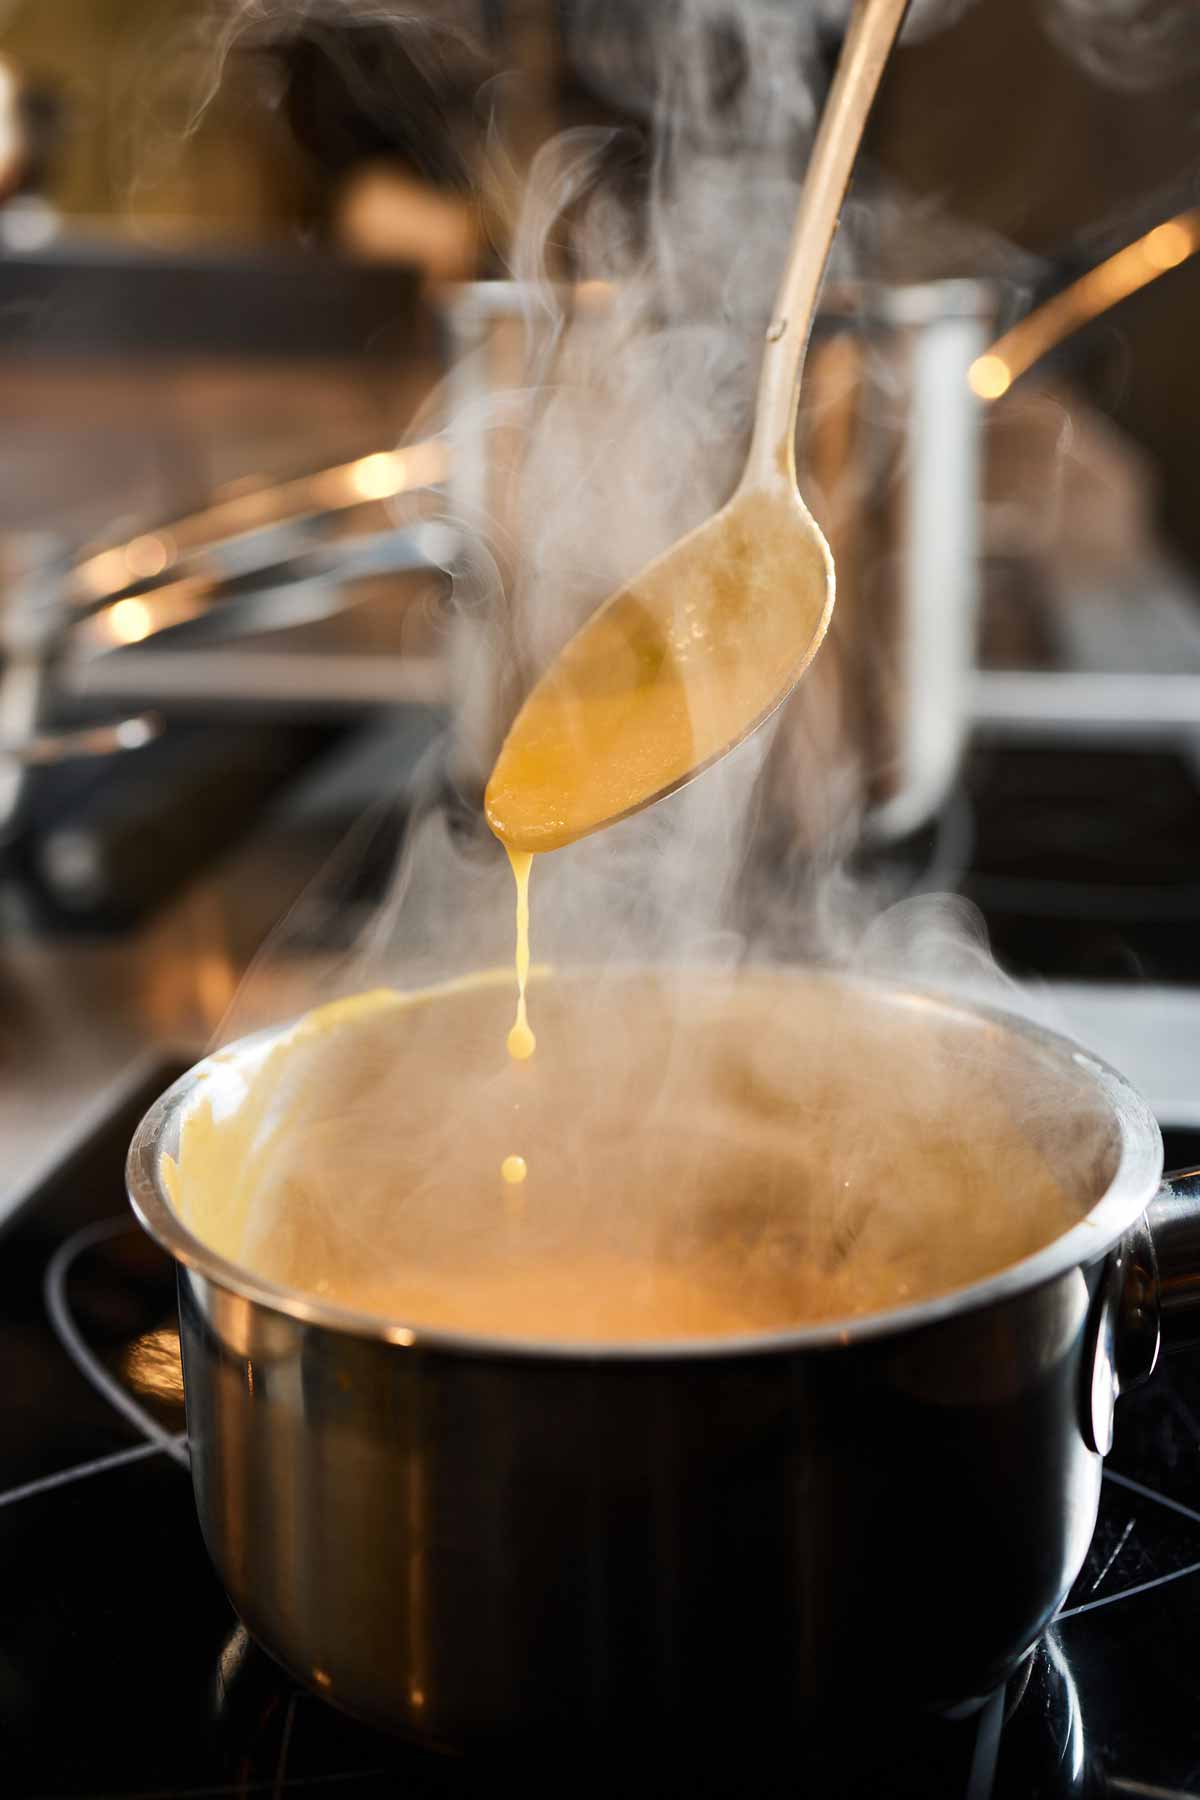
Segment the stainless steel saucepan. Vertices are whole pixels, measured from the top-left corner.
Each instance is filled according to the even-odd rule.
[[[1083,1219],[1037,1254],[969,1287],[905,1309],[768,1334],[646,1346],[501,1341],[367,1318],[258,1279],[205,1248],[172,1211],[161,1173],[205,1070],[189,1072],[149,1111],[132,1144],[127,1181],[138,1220],[178,1262],[181,1339],[195,1492],[205,1541],[234,1605],[254,1637],[301,1681],[354,1713],[437,1746],[627,1746],[649,1735],[657,1744],[792,1741],[867,1686],[899,1705],[969,1708],[1009,1677],[1063,1601],[1089,1548],[1117,1394],[1150,1374],[1159,1351],[1200,1338],[1200,1171],[1160,1184],[1161,1138],[1148,1107],[1119,1076],[1062,1038],[985,1008],[924,996],[917,1003],[973,1057],[995,1047],[1086,1085],[1116,1147]],[[884,1020],[915,1006],[912,993],[882,984],[868,988]],[[807,975],[780,973],[800,1003]]]

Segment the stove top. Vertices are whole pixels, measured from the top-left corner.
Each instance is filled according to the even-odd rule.
[[[195,1800],[211,1795],[480,1796],[497,1788],[496,1771],[420,1752],[349,1720],[291,1682],[243,1632],[210,1565],[199,1534],[189,1476],[170,1262],[136,1228],[123,1199],[124,1154],[138,1116],[176,1071],[165,1064],[123,1099],[10,1219],[0,1238],[0,1795],[5,1800]],[[1200,1797],[1200,1353],[1164,1364],[1146,1387],[1122,1399],[1090,1557],[1059,1618],[1006,1691],[966,1720],[895,1719],[883,1694],[864,1695],[834,1766],[763,1771],[724,1788],[627,1770],[606,1791],[764,1796],[776,1791],[823,1800],[1040,1800],[1058,1795]],[[1185,1009],[1197,975],[1200,790],[1179,756],[997,752],[983,744],[970,759],[964,789],[968,831],[950,830],[961,861],[939,885],[960,885],[982,905],[1003,961],[1021,970],[1104,983],[1155,982]],[[1165,1115],[1168,1168],[1200,1164],[1200,1133]],[[549,1776],[555,1792],[585,1790],[587,1770],[565,1766]]]
[[[245,1634],[213,1574],[198,1531],[188,1472],[171,1264],[139,1231],[123,1204],[122,1160],[136,1116],[174,1071],[165,1069],[109,1119],[10,1222],[0,1257],[0,1730],[0,1788],[9,1800],[281,1794],[472,1796],[495,1790],[494,1771],[416,1751],[347,1719],[291,1682]],[[1057,1622],[1006,1692],[969,1720],[887,1722],[886,1696],[863,1696],[861,1733],[848,1740],[844,1762],[799,1782],[794,1768],[731,1791],[996,1800],[1064,1795],[1200,1795],[1200,1359],[1181,1359],[1120,1403],[1116,1447],[1106,1469],[1098,1528],[1086,1566]],[[1168,1157],[1177,1164],[1200,1160],[1200,1135],[1168,1132]],[[581,1791],[582,1771],[563,1767],[551,1785]],[[640,1791],[635,1770],[620,1787]]]

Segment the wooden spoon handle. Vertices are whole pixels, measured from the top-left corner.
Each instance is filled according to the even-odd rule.
[[[813,145],[801,191],[793,233],[770,324],[760,374],[751,447],[742,488],[770,486],[785,478],[795,486],[794,438],[799,382],[820,286],[841,207],[868,115],[910,0],[857,0]]]

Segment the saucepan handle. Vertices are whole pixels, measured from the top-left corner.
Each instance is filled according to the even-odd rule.
[[[1167,1352],[1200,1344],[1200,1169],[1192,1169],[1167,1176],[1158,1194],[1147,1209],[1146,1220],[1154,1268],[1158,1330],[1163,1351]]]
[[[1112,1446],[1114,1409],[1117,1396],[1139,1385],[1153,1372],[1160,1353],[1200,1344],[1200,1168],[1167,1176],[1156,1197],[1107,1259],[1092,1316],[1091,1353],[1084,1362],[1083,1429],[1088,1446],[1104,1456]]]

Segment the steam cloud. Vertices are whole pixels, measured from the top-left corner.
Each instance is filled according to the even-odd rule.
[[[570,130],[543,147],[530,169],[510,265],[525,306],[526,364],[511,392],[490,395],[445,423],[451,443],[518,438],[521,449],[504,516],[469,517],[475,539],[459,570],[456,603],[491,651],[476,667],[495,700],[466,772],[468,803],[476,802],[500,735],[525,684],[596,603],[728,496],[745,443],[761,338],[814,121],[824,60],[849,12],[847,0],[783,6],[772,0],[677,0],[647,8],[614,0],[582,0],[568,13],[570,51],[589,80],[650,123],[645,143],[608,128]],[[769,729],[672,801],[537,868],[534,953],[555,961],[723,958],[802,951],[841,961],[876,955],[892,968],[954,965],[978,977],[988,961],[960,906],[927,902],[903,915],[903,930],[879,927],[880,896],[864,894],[844,872],[865,804],[863,768],[833,648],[825,650],[783,717],[791,748],[782,758]],[[463,842],[435,808],[411,832],[393,894],[368,939],[364,966],[336,978],[342,988],[373,974],[430,978],[508,955],[507,871],[477,842]],[[453,47],[460,59],[482,14],[469,0],[428,13],[378,0],[245,0],[229,14],[221,55],[241,45],[269,46],[278,32],[387,23],[429,83]],[[1090,65],[1120,27],[1146,71],[1185,37],[1192,10],[1140,0],[1045,0],[1048,25]],[[880,209],[867,200],[849,207],[834,251],[833,277],[853,274],[878,246]],[[747,875],[780,794],[782,766],[793,848],[768,885]],[[916,0],[904,31],[911,40],[956,23],[971,0]],[[885,360],[869,365],[876,412],[905,405]],[[555,278],[603,291],[604,303],[572,308]]]
[[[580,1248],[625,1272],[599,1284],[610,1301],[681,1270],[689,1283],[672,1332],[749,1327],[941,1292],[1050,1239],[1090,1204],[1111,1173],[1114,1139],[1083,1078],[1000,1033],[915,1031],[902,999],[888,1044],[887,1006],[836,991],[830,1007],[804,1001],[804,982],[743,965],[803,958],[994,999],[1003,988],[973,909],[946,894],[898,900],[850,878],[847,859],[869,800],[849,683],[830,645],[777,723],[665,803],[537,864],[533,887],[534,960],[609,971],[564,1003],[565,982],[533,985],[546,1027],[539,1084],[528,1088],[499,1050],[510,1004],[506,979],[408,1019],[382,1005],[379,1034],[302,1029],[300,1057],[275,1059],[260,1097],[268,1136],[209,1145],[219,1165],[199,1185],[235,1208],[213,1240],[291,1283],[383,1311],[529,1331],[530,1288],[554,1300],[545,1330],[640,1332],[589,1312],[570,1287]],[[440,752],[429,763],[389,898],[345,951],[340,865],[290,914],[224,1025],[225,1037],[340,994],[512,966],[512,880],[478,816],[492,752],[525,684],[598,601],[726,499],[744,452],[762,335],[813,126],[829,44],[848,6],[690,0],[651,6],[587,0],[573,11],[573,52],[592,80],[650,123],[649,136],[585,127],[554,138],[532,161],[510,262],[524,314],[520,364],[505,392],[484,391],[443,420],[455,459],[483,444],[497,480],[487,496],[457,494],[455,523],[471,529],[453,601],[474,654],[459,660],[476,729],[455,762],[466,806],[445,807]],[[877,342],[850,338],[854,356],[817,391],[834,416],[848,401],[895,425],[905,417],[905,374]],[[257,0],[238,9],[227,45],[284,21],[391,21],[429,51],[422,18],[348,0]],[[499,1216],[487,1179],[526,1122],[557,1200],[519,1226]],[[879,212],[861,200],[838,233],[834,277],[877,265]],[[906,30],[918,36],[958,20],[964,0],[917,0]],[[732,1026],[737,993],[756,986],[763,1001],[747,1032]],[[1099,1],[1056,0],[1056,19],[1116,12]],[[658,996],[651,1006],[621,1003],[622,981],[650,980]],[[820,496],[852,512],[865,498],[852,462],[848,491]],[[689,1310],[711,1276],[720,1317]],[[696,1011],[703,981],[718,1000],[705,1025]],[[329,955],[316,964],[310,947],[329,925]],[[1008,991],[1016,1010],[1039,1012],[1035,996]],[[1018,1234],[1004,1245],[984,1241],[999,1222]],[[487,1027],[454,1028],[455,1006]],[[760,1202],[781,1194],[774,1221]],[[470,22],[465,4],[441,18]]]
[[[1185,80],[1200,67],[1200,11],[1191,0],[1044,0],[1048,30],[1058,46],[1100,82],[1129,90],[1145,89]]]

